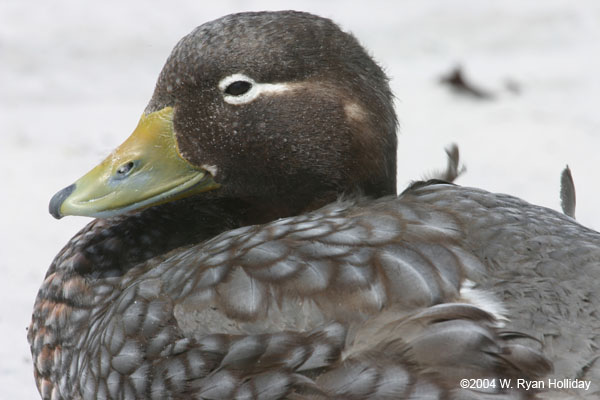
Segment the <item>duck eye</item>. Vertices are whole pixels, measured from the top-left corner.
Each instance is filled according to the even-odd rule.
[[[251,89],[252,85],[249,81],[243,81],[239,80],[241,81],[235,81],[230,84],[225,88],[224,92],[227,94],[231,95],[238,96],[242,95],[246,93]]]

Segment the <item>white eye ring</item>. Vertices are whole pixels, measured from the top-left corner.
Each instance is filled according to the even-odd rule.
[[[224,101],[230,104],[237,105],[250,103],[260,95],[264,93],[269,93],[276,94],[288,90],[289,86],[284,83],[277,83],[273,84],[267,83],[257,83],[251,78],[243,74],[238,73],[227,76],[219,82],[218,86],[223,95]],[[228,94],[225,91],[231,84],[238,81],[246,82],[251,85],[248,91],[239,95]]]

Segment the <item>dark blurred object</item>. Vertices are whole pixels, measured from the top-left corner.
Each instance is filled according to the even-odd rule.
[[[466,78],[461,66],[456,66],[451,72],[440,79],[440,83],[448,85],[455,93],[467,96],[481,100],[490,100],[494,98],[494,95],[489,91],[483,89],[473,84]]]
[[[567,165],[561,174],[561,191],[560,189],[561,206],[564,214],[573,218],[575,218],[576,198],[575,188],[574,183],[570,169]]]
[[[511,79],[507,79],[505,82],[505,88],[510,92],[515,95],[517,95],[521,94],[522,88],[521,90],[521,85],[517,82]]]

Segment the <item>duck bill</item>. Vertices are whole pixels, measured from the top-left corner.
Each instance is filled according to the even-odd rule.
[[[73,184],[54,195],[50,202],[49,211],[56,218],[71,215],[106,218],[187,197],[220,187],[207,170],[191,164],[182,157],[177,146],[173,124],[173,109],[168,107],[161,110],[142,116],[136,129],[130,137],[101,163]]]

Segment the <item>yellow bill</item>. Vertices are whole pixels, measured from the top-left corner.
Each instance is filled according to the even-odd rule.
[[[207,170],[191,164],[180,155],[173,126],[173,108],[167,107],[161,110],[142,116],[137,127],[130,137],[101,163],[72,185],[54,195],[49,206],[50,213],[57,219],[67,215],[75,215],[105,218],[190,196],[202,192],[218,188],[219,184],[215,183],[211,174]]]

